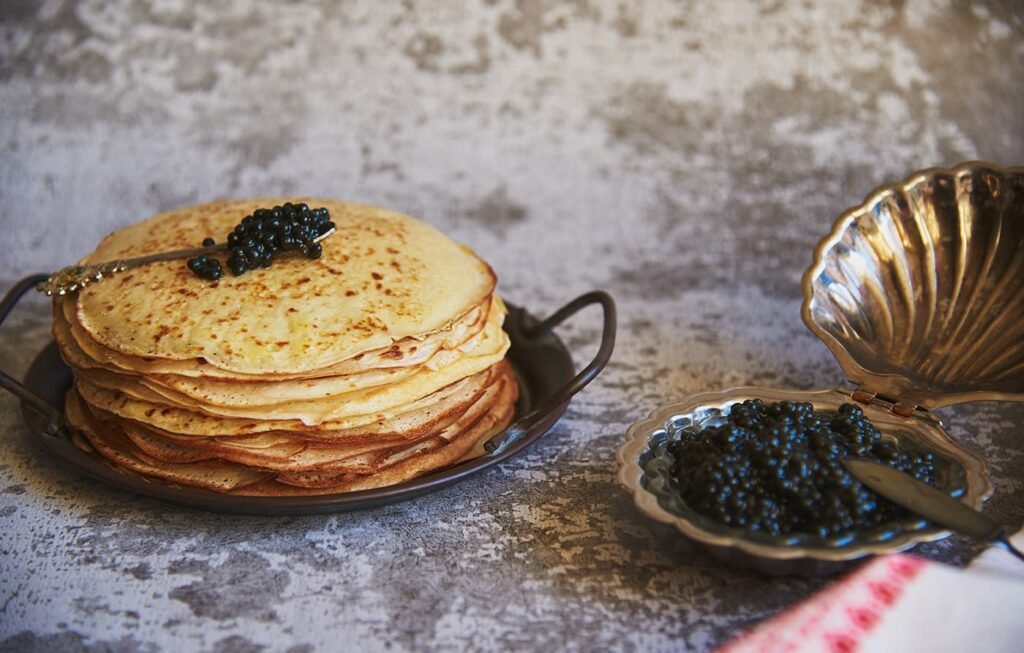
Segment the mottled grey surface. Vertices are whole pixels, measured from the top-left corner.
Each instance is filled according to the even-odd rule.
[[[585,289],[608,288],[620,304],[620,340],[613,363],[542,442],[502,467],[417,501],[360,513],[285,519],[210,515],[130,496],[85,479],[36,448],[11,396],[0,395],[0,651],[269,651],[706,649],[821,588],[824,580],[770,579],[727,568],[636,512],[614,482],[614,453],[629,422],[686,393],[751,383],[806,388],[841,383],[838,366],[799,320],[799,277],[833,218],[878,185],[924,167],[981,157],[1003,165],[1024,164],[1024,11],[1019,2],[706,2],[503,0],[455,2],[33,2],[3,0],[0,14],[0,281],[56,267],[88,252],[104,233],[159,210],[225,196],[316,194],[380,203],[424,218],[475,248],[495,266],[506,298],[544,314]],[[953,435],[990,462],[997,491],[985,511],[1009,525],[1024,520],[1023,406],[981,403],[941,411]],[[0,332],[2,367],[20,374],[49,337],[47,307],[34,298]],[[596,346],[596,313],[585,313],[561,331],[582,364]],[[963,565],[979,548],[954,538],[918,549],[928,557]]]

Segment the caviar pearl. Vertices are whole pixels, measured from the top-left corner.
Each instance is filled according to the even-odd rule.
[[[208,258],[207,256],[200,256],[188,259],[187,265],[192,272],[198,277],[202,279],[213,281],[220,279],[223,275],[223,270],[220,263],[217,259]]]

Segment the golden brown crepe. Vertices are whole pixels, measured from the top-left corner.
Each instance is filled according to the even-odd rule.
[[[280,432],[301,434],[304,438],[333,441],[358,439],[366,433],[373,437],[406,433],[449,412],[478,395],[489,377],[490,369],[454,383],[432,394],[392,411],[376,412],[355,416],[342,420],[332,420],[313,425],[307,425],[297,420],[280,420],[219,417],[196,411],[174,407],[159,403],[159,396],[152,401],[140,400],[123,393],[99,388],[80,376],[76,381],[76,389],[90,405],[101,408],[124,418],[152,425],[184,437],[235,437]]]
[[[495,425],[510,418],[516,392],[516,380],[507,364],[501,363],[489,388],[465,411],[435,431],[410,441],[386,441],[358,445],[312,446],[297,439],[288,444],[263,449],[238,447],[222,443],[217,447],[201,448],[174,442],[173,437],[162,436],[137,424],[116,421],[89,407],[73,389],[66,397],[66,413],[69,425],[84,436],[92,446],[120,468],[183,484],[231,492],[260,481],[275,479],[279,484],[309,488],[328,488],[335,493],[340,486],[358,485],[359,489],[378,487],[400,481],[459,461],[483,436],[492,432]]]
[[[434,392],[460,379],[471,376],[488,368],[503,358],[508,346],[508,339],[496,322],[483,332],[479,342],[473,348],[446,358],[447,365],[435,370],[428,365],[418,366],[409,377],[390,384],[375,386],[337,394],[324,394],[322,387],[331,383],[330,379],[311,379],[307,397],[263,404],[256,403],[261,395],[251,396],[245,386],[253,386],[252,382],[218,382],[219,386],[232,383],[230,391],[218,393],[216,388],[207,387],[203,399],[190,397],[148,377],[119,374],[97,369],[82,369],[78,376],[102,388],[122,392],[136,398],[225,417],[280,420],[295,419],[309,425],[365,414],[393,410]]]
[[[57,298],[54,314],[54,334],[62,350],[73,356],[73,365],[105,369],[116,372],[157,375],[162,374],[209,379],[264,381],[271,380],[304,379],[341,375],[349,375],[368,370],[379,370],[417,365],[426,362],[441,349],[455,349],[484,329],[492,310],[506,310],[498,297],[493,295],[453,322],[450,327],[425,336],[404,338],[386,347],[362,353],[331,366],[305,372],[250,374],[217,368],[204,359],[175,360],[147,357],[133,357],[109,348],[96,341],[79,325],[77,302],[72,298]]]
[[[175,360],[203,359],[215,367],[250,374],[295,373],[321,369],[366,352],[388,347],[408,337],[419,338],[446,328],[490,296],[497,280],[489,267],[474,254],[423,222],[376,207],[313,199],[310,204],[328,208],[338,230],[325,244],[323,256],[313,262],[298,256],[276,260],[271,268],[252,270],[239,277],[228,275],[213,285],[195,277],[180,261],[165,261],[134,269],[82,289],[77,296],[77,320],[89,335],[104,346],[130,356]],[[220,202],[163,213],[107,236],[85,262],[100,262],[196,246],[207,235],[223,238],[245,215],[283,199]]]
[[[54,302],[54,338],[76,381],[66,400],[66,415],[76,443],[119,469],[171,483],[225,492],[264,496],[347,492],[397,483],[456,463],[481,451],[481,443],[509,424],[518,395],[518,383],[505,357],[510,342],[501,327],[507,309],[494,291],[496,280],[490,268],[471,252],[420,221],[379,208],[318,199],[309,204],[328,208],[338,230],[325,241],[321,259],[277,257],[271,267],[210,282],[195,277],[181,261],[157,263],[123,272]],[[165,213],[107,236],[87,261],[106,261],[196,245],[207,236],[221,238],[254,209],[285,203],[283,199],[218,202]]]

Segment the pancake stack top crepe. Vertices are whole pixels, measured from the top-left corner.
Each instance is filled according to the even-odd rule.
[[[242,495],[324,494],[374,488],[398,483],[482,453],[481,443],[511,422],[519,388],[505,356],[510,342],[501,327],[507,309],[494,291],[496,280],[491,269],[471,252],[422,222],[381,208],[318,200],[311,206],[328,208],[338,230],[324,241],[321,258],[280,257],[269,267],[210,282],[194,277],[183,260],[155,263],[120,273],[55,301],[54,335],[62,356],[72,369],[76,380],[66,399],[66,413],[76,444],[121,469],[174,484]],[[220,240],[247,215],[285,200],[222,201],[161,214],[108,236],[85,262],[101,262],[196,246],[208,235]]]

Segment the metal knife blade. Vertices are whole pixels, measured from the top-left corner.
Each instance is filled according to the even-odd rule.
[[[879,494],[929,520],[951,530],[986,541],[993,541],[1004,537],[1003,527],[997,522],[944,493],[909,475],[878,462],[861,458],[849,457],[843,460],[844,465],[854,477]]]
[[[848,457],[843,460],[844,465],[854,477],[879,494],[908,509],[948,529],[988,542],[996,543],[1018,559],[1024,561],[1024,552],[1014,546],[1007,537],[1004,528],[997,522],[940,491],[911,476],[878,462],[856,457]]]

